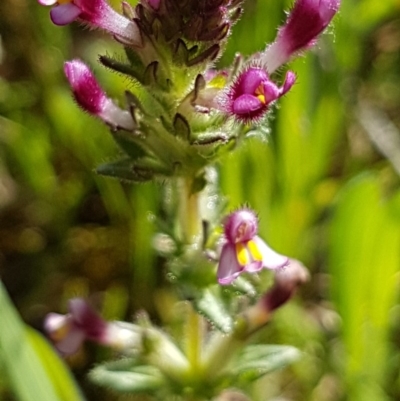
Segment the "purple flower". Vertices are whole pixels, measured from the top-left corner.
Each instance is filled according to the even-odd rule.
[[[53,6],[50,12],[50,16],[53,23],[57,25],[66,25],[78,19],[96,28],[100,28],[114,35],[122,41],[135,46],[142,46],[142,41],[139,30],[136,23],[118,13],[104,0],[38,0],[39,3],[46,6]]]
[[[338,10],[340,4],[340,0],[296,0],[295,4],[286,21],[285,25],[280,28],[276,39],[274,43],[268,47],[261,57],[262,62],[270,73],[274,71],[281,65],[285,63],[294,55],[300,51],[309,47],[315,43],[317,37],[328,25]]]
[[[257,236],[258,228],[258,220],[254,212],[248,209],[241,209],[227,216],[224,226],[225,242],[222,249],[219,262],[217,275],[218,281],[221,285],[225,285],[229,284],[233,281],[243,272],[257,272],[263,268],[276,269],[286,266],[289,262],[288,258],[273,251],[261,238]]]
[[[61,354],[71,354],[77,351],[85,339],[101,343],[107,343],[108,324],[82,299],[78,298],[74,298],[69,301],[69,313],[66,315],[51,313],[46,316],[44,327],[49,336],[54,342],[56,347]]]
[[[69,299],[69,313],[65,315],[55,313],[51,313],[46,316],[44,324],[44,328],[60,353],[64,355],[69,355],[75,353],[85,340],[89,340],[118,349],[128,349],[139,345],[140,341],[141,331],[137,326],[123,322],[106,322],[100,317],[84,299],[79,298]]]
[[[267,111],[271,103],[272,103],[282,96],[292,87],[295,82],[296,78],[295,74],[291,71],[287,72],[283,85],[279,87],[270,79],[268,73],[262,68],[252,66],[241,72],[231,86],[220,99],[220,104],[222,108],[227,114],[232,115],[238,120],[245,123],[259,120]]]
[[[86,111],[98,117],[113,127],[120,127],[129,130],[133,128],[133,120],[129,112],[121,109],[113,103],[111,99],[107,97],[95,78],[88,66],[79,60],[73,60],[65,63],[64,67],[64,71],[69,82],[72,88],[73,94],[78,104]]]

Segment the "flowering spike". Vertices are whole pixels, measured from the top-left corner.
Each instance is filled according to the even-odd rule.
[[[217,275],[218,281],[221,285],[225,285],[229,284],[233,281],[243,272],[248,272],[252,273],[260,270],[264,267],[271,269],[277,269],[286,266],[289,262],[288,258],[273,251],[261,238],[257,236],[258,228],[258,220],[254,212],[248,209],[240,209],[227,217],[224,226],[225,243],[221,252]]]
[[[238,120],[245,123],[259,120],[265,114],[269,108],[270,104],[286,93],[294,85],[296,77],[294,73],[290,71],[286,75],[284,83],[282,87],[278,87],[274,82],[270,80],[268,73],[262,68],[252,66],[241,72],[231,86],[220,99],[219,103],[223,111],[230,115],[232,115]]]
[[[130,20],[117,12],[104,0],[38,0],[39,3],[46,6],[53,6],[50,15],[52,22],[57,25],[65,25],[79,19],[93,27],[102,29],[108,32],[127,43],[140,47],[142,46],[142,40],[140,32],[135,22]]]
[[[277,37],[274,43],[268,47],[261,56],[261,62],[271,74],[274,71],[280,66],[285,63],[294,55],[300,51],[312,46],[320,33],[326,28],[338,10],[340,4],[340,0],[296,0],[293,8],[289,15],[285,24],[279,29]]]
[[[96,80],[93,74],[90,70],[88,66],[79,60],[73,60],[65,63],[64,70],[67,78],[72,88],[74,96],[78,104],[86,111],[98,117],[113,127],[120,127],[128,130],[132,129],[134,125],[133,120],[129,112],[121,109],[114,104],[112,100],[108,98]]]

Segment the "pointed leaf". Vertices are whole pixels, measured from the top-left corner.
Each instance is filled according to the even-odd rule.
[[[96,172],[99,174],[123,180],[134,182],[143,182],[150,181],[154,176],[154,172],[148,169],[137,169],[134,161],[130,159],[124,159],[117,161],[103,164],[97,167]]]
[[[223,303],[218,295],[213,291],[209,289],[205,289],[199,299],[196,300],[194,304],[195,308],[211,322],[217,328],[224,333],[228,333],[232,331],[233,326],[233,322],[232,318],[227,311]],[[218,290],[219,286],[214,288]]]
[[[139,394],[142,393],[151,393],[165,386],[165,382],[163,377],[159,370],[151,366],[137,365],[135,360],[130,359],[121,360],[99,365],[90,372],[89,377],[96,384],[110,388],[121,393]]]
[[[235,381],[238,380],[243,381],[248,383],[258,379],[263,376],[274,371],[285,367],[298,359],[301,353],[295,348],[291,346],[279,345],[250,345],[245,348],[233,362],[231,372],[235,377]]]
[[[32,335],[32,332],[28,332],[11,303],[4,287],[0,281],[0,319],[1,323],[0,332],[0,359],[9,379],[13,392],[19,401],[31,401],[33,393],[35,399],[42,401],[50,401],[83,400],[78,390],[63,394],[59,388],[72,383],[71,379],[63,376],[61,371],[51,377],[49,376],[44,359],[43,349],[40,349],[38,335]],[[57,384],[51,379],[58,375]],[[61,385],[58,378],[65,382]],[[51,355],[51,351],[48,350],[47,356]],[[76,398],[69,398],[73,396]]]

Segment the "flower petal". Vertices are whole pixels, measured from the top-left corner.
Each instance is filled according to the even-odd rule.
[[[38,3],[45,6],[50,6],[56,4],[57,0],[38,0]]]
[[[242,270],[242,268],[237,260],[235,246],[227,242],[222,249],[218,267],[217,275],[219,284],[224,285],[228,285],[238,277]]]
[[[253,95],[248,94],[244,94],[235,99],[232,106],[232,110],[234,114],[239,115],[245,115],[257,111],[261,109],[265,106],[260,99]]]
[[[264,69],[254,67],[250,67],[242,73],[239,77],[237,87],[236,89],[238,93],[249,94],[254,94],[256,90],[262,82],[270,80],[267,73]]]
[[[244,269],[247,272],[253,273],[261,270],[263,266],[263,256],[259,248],[258,247],[258,243],[253,240],[251,240],[246,243],[246,247],[250,260],[246,265]]]
[[[289,258],[276,252],[269,247],[260,237],[256,236],[253,240],[256,244],[258,249],[262,255],[262,263],[264,267],[271,269],[276,269],[281,268],[289,264]]]
[[[85,333],[77,327],[73,327],[68,334],[64,339],[55,343],[55,346],[59,352],[65,355],[69,355],[77,352],[80,347],[85,339]]]
[[[52,8],[50,12],[50,16],[52,21],[55,25],[66,25],[72,22],[78,18],[81,13],[81,9],[75,5],[71,3],[62,4]]]
[[[281,93],[280,96],[281,96],[288,92],[295,83],[297,78],[295,73],[292,71],[288,71],[286,74],[284,83],[281,89]]]
[[[74,298],[69,301],[69,307],[70,313],[73,318],[75,326],[82,330],[87,338],[94,341],[102,342],[107,330],[107,324],[96,312],[84,299],[78,298]]]
[[[265,103],[268,104],[276,100],[280,95],[280,91],[276,84],[271,81],[266,81],[263,83],[263,87]]]

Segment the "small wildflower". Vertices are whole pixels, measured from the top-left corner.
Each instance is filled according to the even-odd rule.
[[[291,71],[287,72],[283,85],[279,87],[271,80],[265,69],[253,66],[248,68],[241,72],[234,82],[221,98],[220,103],[223,110],[228,114],[233,116],[241,122],[246,123],[259,120],[267,111],[272,103],[289,91],[295,82],[296,78],[295,74]]]
[[[75,99],[82,108],[89,113],[98,117],[113,127],[119,127],[129,130],[133,128],[133,119],[128,111],[120,109],[111,99],[107,97],[105,93],[100,86],[88,66],[79,60],[73,60],[65,63],[64,67],[64,71],[69,82],[72,88]]]
[[[105,0],[37,0],[42,5],[49,6],[53,6],[50,12],[50,16],[53,23],[57,25],[66,25],[78,19],[96,28],[100,28],[110,33],[125,42],[135,46],[142,46],[142,41],[139,30],[135,22],[132,21],[115,11]]]
[[[241,209],[228,216],[224,225],[225,243],[222,249],[217,272],[218,282],[223,285],[229,284],[233,281],[243,272],[256,272],[260,270],[264,267],[271,269],[277,269],[286,266],[289,262],[288,258],[275,252],[257,235],[258,229],[258,220],[254,212],[248,209]]]
[[[279,29],[277,37],[274,43],[268,47],[261,57],[261,62],[266,66],[268,71],[271,73],[281,65],[285,63],[294,55],[300,51],[306,49],[314,44],[319,34],[327,27],[339,8],[340,0],[296,0],[294,6],[289,15],[285,24]]]
[[[69,301],[69,313],[65,315],[55,313],[51,313],[47,315],[43,326],[59,352],[64,355],[69,355],[75,353],[85,340],[89,340],[118,349],[121,349],[133,347],[138,341],[140,335],[133,325],[123,322],[106,322],[90,307],[86,301],[80,298],[74,298]]]

